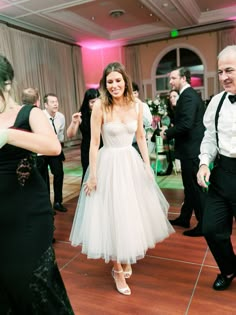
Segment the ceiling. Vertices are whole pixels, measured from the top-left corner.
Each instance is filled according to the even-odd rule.
[[[236,20],[236,7],[235,0],[118,0],[79,0],[75,1],[61,0],[0,0],[0,21],[25,29],[70,43],[80,45],[84,47],[95,48],[118,45],[125,45],[141,43],[170,37],[170,31],[174,29],[179,30],[179,35],[185,35],[195,33],[201,31],[209,31],[234,25]],[[115,10],[114,17],[109,13]],[[117,17],[119,11],[124,14]]]

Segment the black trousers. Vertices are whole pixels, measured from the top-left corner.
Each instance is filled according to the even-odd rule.
[[[229,275],[236,271],[236,259],[232,245],[231,239],[233,218],[236,213],[236,193],[235,189],[236,185],[236,159],[233,159],[222,156],[221,155],[219,160],[211,173],[210,182],[203,219],[203,233],[210,249],[222,274]]]
[[[203,210],[205,206],[206,193],[202,191],[204,190],[197,184],[197,174],[199,167],[199,161],[198,157],[193,159],[188,159],[180,160],[181,164],[182,178],[184,188],[184,192],[185,196],[184,203],[181,209],[180,217],[186,222],[189,222],[191,218],[193,210],[194,208],[195,215],[198,221],[200,228],[202,224]]]
[[[57,156],[38,156],[37,159],[37,166],[47,185],[49,193],[50,195],[50,186],[48,170],[48,165],[50,168],[50,170],[53,175],[53,179],[54,199],[54,203],[58,202],[62,204],[63,198],[63,186],[64,176],[63,165],[64,155],[61,154]]]
[[[38,156],[37,157],[37,167],[47,186],[48,192],[50,196],[50,185],[49,181],[48,166],[46,156],[40,155]]]

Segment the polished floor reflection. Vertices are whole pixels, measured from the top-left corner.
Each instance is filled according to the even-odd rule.
[[[228,290],[221,292],[214,291],[211,287],[214,280],[219,271],[207,246],[203,237],[193,238],[182,236],[183,228],[176,228],[176,233],[166,240],[147,252],[146,257],[133,266],[133,276],[127,281],[132,291],[132,296],[123,296],[117,292],[111,275],[111,264],[106,264],[101,260],[89,260],[80,252],[80,248],[72,247],[68,240],[80,188],[80,166],[79,149],[75,148],[71,150],[66,150],[66,158],[65,166],[66,170],[64,188],[64,204],[68,209],[68,213],[57,213],[55,220],[56,229],[55,234],[56,241],[55,248],[57,259],[74,311],[76,315],[119,315],[123,314],[138,315],[198,315],[202,314],[213,315],[229,315],[236,314],[236,278]],[[183,189],[162,188],[163,192],[170,203],[169,218],[175,218],[178,214],[183,198]],[[167,183],[168,177],[160,180]],[[233,239],[236,246],[236,238],[234,234]],[[194,216],[191,223],[195,224]],[[178,177],[173,177],[176,182]]]

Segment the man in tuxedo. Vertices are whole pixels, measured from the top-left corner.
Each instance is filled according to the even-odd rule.
[[[57,96],[53,93],[49,93],[44,96],[44,104],[45,108],[43,111],[48,119],[58,138],[62,146],[62,150],[60,155],[56,156],[48,156],[38,155],[37,162],[38,168],[45,180],[47,184],[49,193],[50,195],[50,185],[48,171],[48,165],[50,169],[53,176],[54,202],[53,205],[54,210],[62,212],[66,212],[67,210],[62,203],[63,199],[63,183],[64,179],[63,162],[65,158],[63,151],[64,136],[65,122],[65,118],[63,114],[58,111],[59,105]]]
[[[236,214],[236,124],[236,45],[231,45],[223,49],[218,56],[218,70],[219,80],[224,89],[224,91],[214,96],[211,100],[204,116],[204,123],[206,130],[200,149],[200,166],[197,178],[199,185],[206,188],[209,183],[205,210],[203,218],[203,234],[214,257],[221,273],[217,275],[216,279],[213,284],[213,289],[218,290],[224,290],[228,288],[236,274],[236,257],[231,240],[233,218]],[[214,168],[210,171],[209,166],[214,161]]]
[[[179,98],[176,105],[174,120],[174,126],[167,129],[162,129],[161,134],[162,138],[170,140],[174,138],[175,140],[175,157],[180,160],[181,166],[183,183],[185,196],[184,203],[181,209],[180,216],[174,220],[170,220],[171,224],[181,226],[186,228],[190,226],[190,220],[194,208],[195,215],[198,221],[197,226],[190,230],[184,231],[183,235],[190,236],[202,236],[202,217],[205,198],[205,194],[200,186],[198,185],[196,176],[199,165],[199,160],[198,156],[200,152],[200,146],[204,133],[203,117],[204,113],[204,104],[198,93],[190,86],[191,76],[190,71],[187,69],[182,67],[174,70],[170,73],[170,84],[172,88],[179,91]]]

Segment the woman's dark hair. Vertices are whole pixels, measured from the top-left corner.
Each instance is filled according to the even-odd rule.
[[[100,94],[98,89],[91,88],[87,90],[86,91],[84,95],[84,97],[80,110],[82,114],[90,113],[89,101],[93,99],[97,98],[101,95]]]
[[[134,102],[134,98],[132,88],[132,84],[129,75],[128,75],[124,66],[118,62],[114,62],[107,65],[103,72],[103,75],[100,81],[100,90],[102,103],[105,108],[105,110],[109,110],[110,109],[108,108],[113,106],[113,99],[111,95],[108,91],[106,85],[106,80],[108,75],[112,72],[117,72],[121,74],[125,83],[124,97],[127,103],[130,102]]]
[[[12,82],[12,81],[14,77],[14,71],[12,66],[6,57],[0,55],[0,88],[3,92],[5,86],[5,82],[8,81]]]
[[[89,101],[93,99],[97,98],[101,95],[100,94],[98,89],[91,88],[85,91],[84,98],[80,109],[82,116],[82,125],[84,126],[81,126],[82,128],[88,126],[90,126],[90,124],[91,110],[89,106]]]
[[[137,83],[136,82],[132,82],[132,89],[135,93],[135,91],[139,92],[139,87]]]
[[[14,77],[14,71],[12,66],[8,60],[7,58],[2,55],[0,55],[0,96],[2,97],[4,105],[4,107],[2,111],[4,111],[6,106],[4,97],[3,92],[5,88],[6,82],[11,84]]]

